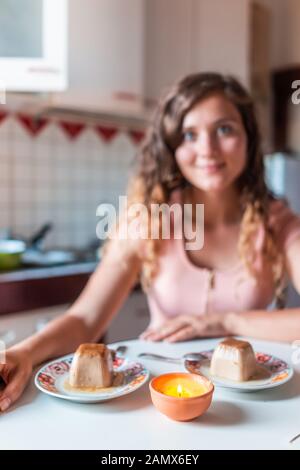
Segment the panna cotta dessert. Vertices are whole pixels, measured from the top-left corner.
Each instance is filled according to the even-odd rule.
[[[76,388],[104,388],[112,386],[114,377],[113,370],[113,362],[112,351],[103,344],[98,344],[86,343],[79,346],[74,355],[70,370],[69,381],[70,386]]]
[[[250,343],[246,341],[238,340],[234,338],[228,338],[218,344],[214,351],[211,361],[210,370],[211,375],[212,375],[240,382],[249,380],[255,373],[257,365],[255,354]]]

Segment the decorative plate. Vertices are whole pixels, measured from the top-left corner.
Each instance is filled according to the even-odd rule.
[[[121,385],[117,385],[103,390],[99,389],[89,391],[72,389],[68,382],[70,368],[73,358],[73,353],[50,362],[43,366],[37,373],[35,377],[35,384],[39,390],[47,394],[60,398],[81,403],[95,403],[113,399],[130,393],[141,387],[149,379],[149,372],[141,363],[132,361],[125,357],[116,355],[113,365],[115,375],[122,375],[122,381]]]
[[[185,368],[191,372],[201,373],[212,380],[213,383],[217,386],[246,392],[272,388],[282,385],[292,378],[293,374],[293,369],[283,360],[272,355],[260,352],[255,352],[257,363],[258,363],[257,372],[254,377],[248,380],[249,381],[238,382],[223,378],[214,376],[210,374],[210,361],[214,350],[201,351],[201,354],[207,358],[200,361],[185,361]]]

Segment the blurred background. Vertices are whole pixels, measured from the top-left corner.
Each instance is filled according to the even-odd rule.
[[[70,0],[0,0],[0,326],[0,337],[11,343],[43,326],[49,319],[63,311],[76,297],[95,268],[101,253],[96,235],[96,207],[103,202],[117,204],[119,195],[124,195],[131,166],[160,93],[171,83],[188,73],[202,71],[217,71],[235,75],[249,88],[255,99],[262,132],[268,183],[277,194],[286,196],[294,210],[300,213],[300,104],[292,104],[293,82],[300,79],[300,50],[298,36],[300,25],[300,0]],[[125,306],[126,315],[121,312],[108,332],[107,341],[135,337],[148,323],[148,309],[143,295],[137,287]],[[290,288],[288,301],[290,306],[299,304],[297,294]]]

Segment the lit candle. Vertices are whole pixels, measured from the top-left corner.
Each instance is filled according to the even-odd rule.
[[[175,397],[182,398],[189,398],[198,396],[203,394],[207,392],[207,387],[201,383],[195,381],[189,378],[171,378],[160,385],[159,391],[164,394]]]

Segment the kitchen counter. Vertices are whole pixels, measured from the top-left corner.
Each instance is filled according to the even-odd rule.
[[[4,341],[7,348],[17,343],[40,330],[50,321],[56,317],[62,315],[69,307],[68,303],[63,305],[58,305],[41,309],[36,309],[29,311],[24,311],[0,316],[0,340]]]
[[[95,449],[99,450],[132,449],[291,449],[300,448],[300,439],[289,445],[289,440],[300,432],[300,364],[296,364],[294,377],[287,383],[274,389],[248,393],[240,393],[216,388],[211,407],[202,417],[190,422],[174,422],[158,412],[152,404],[147,383],[131,394],[106,402],[92,405],[75,403],[49,396],[37,390],[32,380],[21,399],[10,410],[0,415],[0,449]],[[128,346],[128,356],[136,359],[138,352],[147,351],[170,355],[175,357],[189,351],[198,351],[213,348],[219,340],[215,339],[205,339],[176,344],[160,343],[149,343],[136,340],[125,342]],[[290,345],[284,344],[250,340],[256,350],[273,354],[289,362],[293,351]],[[178,365],[143,359],[152,376],[171,371],[183,370],[183,365]]]
[[[92,273],[95,269],[98,263],[96,262],[81,262],[79,263],[75,263],[63,265],[40,267],[29,267],[10,271],[0,272],[0,283],[6,283],[20,281],[39,279],[42,279],[60,276],[66,276],[68,275]]]

